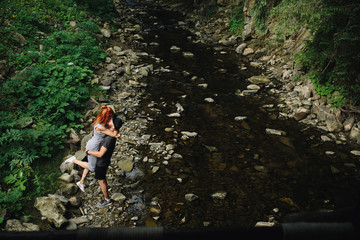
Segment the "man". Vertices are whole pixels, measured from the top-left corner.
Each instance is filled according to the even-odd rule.
[[[106,135],[102,142],[101,142],[99,151],[95,152],[96,151],[90,151],[86,148],[86,154],[91,155],[97,157],[96,165],[95,170],[95,177],[98,181],[101,189],[104,196],[104,200],[96,206],[101,208],[110,205],[112,203],[108,193],[108,187],[106,179],[106,174],[108,167],[110,164],[110,160],[114,150],[116,141],[117,138]],[[118,131],[122,125],[121,119],[114,116],[112,120],[109,123],[110,128],[114,127]]]

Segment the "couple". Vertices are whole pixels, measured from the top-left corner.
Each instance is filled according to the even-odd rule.
[[[75,184],[85,193],[84,184],[85,179],[89,171],[95,172],[95,177],[98,181],[101,189],[104,195],[104,200],[96,206],[103,207],[110,205],[112,203],[109,197],[106,176],[107,169],[110,164],[110,159],[115,148],[116,138],[120,137],[119,130],[122,125],[122,121],[114,113],[111,107],[102,106],[99,115],[95,119],[93,124],[94,130],[94,136],[87,142],[85,151],[87,156],[88,162],[80,161],[74,156],[69,158],[64,162],[74,163],[84,168],[84,170],[80,181]]]

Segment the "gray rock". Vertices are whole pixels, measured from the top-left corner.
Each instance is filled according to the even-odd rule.
[[[117,202],[123,203],[126,199],[126,196],[124,194],[120,193],[114,193],[111,195],[111,199]]]
[[[246,43],[243,43],[241,44],[237,47],[235,51],[237,52],[235,53],[242,54],[247,45]]]
[[[62,162],[60,166],[60,171],[63,173],[68,172],[66,173],[70,173],[73,169],[74,167],[74,164],[72,163],[68,163]]]
[[[185,195],[185,199],[190,202],[191,202],[199,198],[198,196],[192,193],[189,193]]]
[[[117,69],[117,65],[116,65],[112,63],[110,63],[110,64],[106,66],[107,71],[113,71]]]
[[[360,156],[360,151],[358,150],[353,150],[352,149],[351,154],[358,156]]]
[[[245,48],[243,52],[243,55],[246,56],[250,55],[254,53],[254,50],[251,48]]]
[[[343,125],[335,118],[331,116],[330,116],[326,119],[325,124],[326,122],[326,126],[329,132],[339,132],[343,129]]]
[[[261,88],[261,87],[255,84],[250,84],[252,85],[248,85],[247,88],[249,90],[260,90]]]
[[[107,38],[110,38],[111,36],[111,31],[107,29],[102,29],[100,30],[103,36]]]
[[[183,52],[183,56],[186,58],[190,58],[194,57],[194,54],[190,52]]]
[[[89,221],[89,220],[87,216],[80,216],[82,217],[77,217],[70,220],[72,220],[78,225],[86,223],[90,222]]]
[[[64,228],[69,231],[74,230],[78,229],[77,228],[77,225],[75,221],[73,219],[69,219],[67,226]]]
[[[304,119],[310,112],[310,110],[302,107],[297,110],[296,111],[294,115],[294,119],[298,121]]]
[[[6,221],[6,223],[5,230],[8,231],[25,232],[23,231],[40,231],[40,227],[37,225],[30,223],[21,223],[19,220],[15,219],[10,219]]]
[[[68,221],[63,215],[65,213],[66,209],[65,207],[59,199],[56,199],[48,197],[39,197],[35,199],[34,207],[36,208],[40,211],[41,215],[47,219],[50,222],[54,223],[54,224],[56,228],[60,228],[62,225]]]
[[[318,119],[321,121],[326,121],[326,120],[328,117],[330,113],[330,109],[329,107],[315,104],[312,109],[312,113],[316,114]]]
[[[60,189],[63,194],[67,196],[75,195],[74,194],[78,192],[78,187],[73,183],[66,183],[60,182]]]
[[[178,52],[182,49],[179,47],[175,46],[171,46],[170,51],[174,53]]]
[[[266,222],[260,221],[256,223],[255,226],[256,227],[262,227],[260,228],[267,227],[272,227],[276,224],[273,222]]]
[[[111,77],[105,77],[101,78],[101,82],[100,80],[101,85],[106,86],[110,86],[112,84],[113,80]]]
[[[63,181],[67,183],[69,183],[73,181],[73,176],[67,173],[62,174],[59,178],[59,180]]]
[[[239,96],[248,96],[256,94],[258,91],[259,90],[243,90]]]
[[[196,137],[198,134],[199,133],[186,131],[181,131],[182,134],[188,137]]]
[[[118,162],[117,165],[119,168],[120,169],[126,172],[131,172],[131,171],[133,168],[134,164],[133,157],[129,156],[121,158]]]
[[[160,167],[158,166],[153,166],[151,170],[153,174],[157,172],[158,171]]]
[[[17,38],[15,39],[19,41],[21,46],[24,46],[26,43],[27,42],[24,36],[17,32],[15,32],[14,37]]]
[[[175,153],[172,155],[172,159],[183,159],[183,156],[181,154]]]
[[[349,136],[351,140],[353,140],[357,142],[357,144],[360,144],[360,132],[359,123],[358,123],[354,125],[353,126],[352,128]]]
[[[69,201],[69,199],[61,195],[55,194],[48,194],[48,197],[56,199],[59,199],[62,203],[67,204]]]
[[[343,124],[344,130],[345,131],[351,131],[352,128],[354,124],[354,119],[355,121],[354,117],[350,117],[346,119]]]
[[[254,84],[267,84],[271,83],[270,77],[266,76],[253,76],[247,79],[247,80]]]
[[[78,197],[74,196],[70,198],[69,199],[70,205],[74,207],[80,207],[81,205],[81,199]]]
[[[211,103],[215,102],[213,98],[206,98],[203,100],[209,103]]]
[[[242,121],[247,119],[247,117],[245,116],[238,116],[233,119],[236,121]]]
[[[256,171],[267,173],[268,171],[268,169],[264,166],[257,165],[253,167],[256,169],[254,170],[258,170]]]
[[[153,73],[153,65],[151,64],[146,66],[145,66],[135,70],[135,71],[140,77],[144,77],[148,76],[152,71]]]
[[[176,118],[181,117],[181,114],[177,112],[175,113],[173,113],[166,115],[171,118]]]
[[[225,199],[226,195],[227,197],[227,192],[221,191],[219,192],[213,193],[211,196],[212,198],[221,200]]]
[[[281,130],[272,129],[270,128],[266,128],[266,133],[272,135],[286,136],[286,132]]]
[[[312,95],[312,91],[309,86],[305,86],[301,85],[300,86],[296,86],[294,87],[294,91],[298,92],[299,96],[303,99],[307,99],[311,97]]]

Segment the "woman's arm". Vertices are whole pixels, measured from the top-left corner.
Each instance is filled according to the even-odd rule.
[[[118,131],[114,129],[115,130],[108,129],[103,126],[100,126],[96,128],[96,131],[100,132],[112,137],[116,137],[116,138],[120,137],[119,131]]]

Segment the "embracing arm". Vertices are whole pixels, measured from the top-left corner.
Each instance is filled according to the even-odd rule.
[[[112,137],[116,137],[116,138],[120,137],[119,131],[115,130],[111,130],[104,127],[104,126],[100,126],[96,128],[97,131],[105,134]]]
[[[107,149],[108,148],[106,148],[103,146],[102,146],[99,151],[95,152],[96,151],[89,151],[86,147],[86,153],[90,155],[92,155],[98,158],[104,157],[102,156],[106,153]]]

